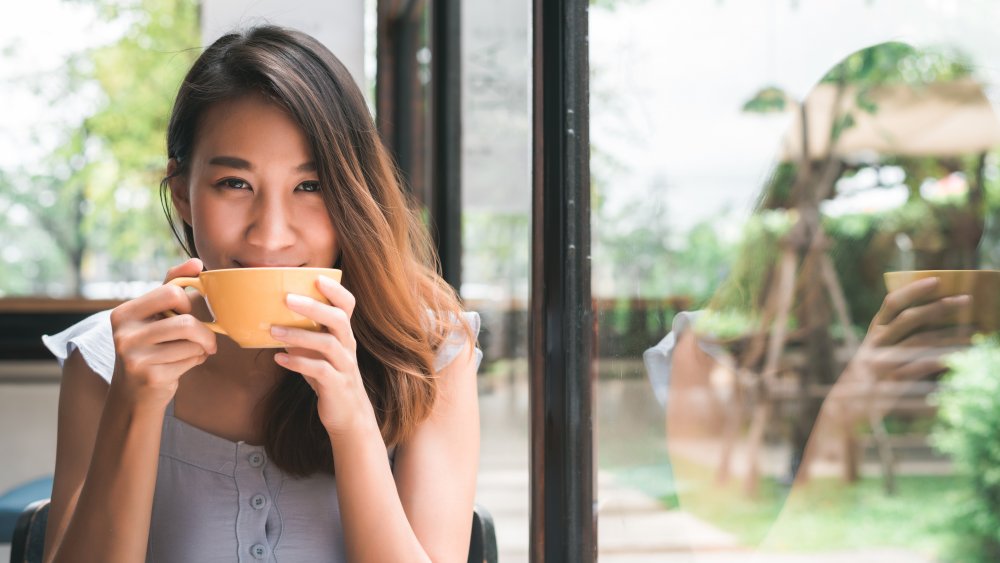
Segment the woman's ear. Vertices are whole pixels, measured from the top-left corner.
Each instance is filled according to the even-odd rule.
[[[178,164],[175,158],[168,159],[167,172],[167,180],[171,195],[171,199],[174,206],[181,218],[186,224],[191,225],[192,221],[191,217],[190,190],[187,174],[178,173]]]

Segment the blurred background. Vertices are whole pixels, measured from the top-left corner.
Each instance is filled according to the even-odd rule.
[[[740,561],[763,549],[770,561],[848,561],[992,560],[1000,543],[997,437],[1000,407],[993,378],[997,345],[985,339],[956,359],[952,370],[908,390],[881,422],[853,428],[855,449],[812,462],[816,477],[803,496],[807,511],[781,513],[817,404],[853,353],[885,295],[882,273],[898,269],[991,269],[1000,263],[1000,124],[996,117],[1000,7],[987,0],[594,0],[590,1],[592,256],[596,351],[594,367],[599,559],[609,561]],[[349,0],[327,1],[37,0],[0,19],[0,450],[0,505],[18,511],[24,498],[44,492],[53,462],[58,370],[36,338],[149,290],[183,257],[163,216],[156,190],[165,168],[164,134],[174,93],[200,48],[231,27],[267,21],[301,28],[322,39],[352,70],[415,195],[434,222],[440,185],[459,186],[458,228],[435,222],[439,241],[450,242],[449,279],[484,320],[480,390],[483,439],[479,499],[495,516],[502,562],[528,560],[528,417],[527,344],[531,203],[531,9],[529,0],[462,1],[456,58],[436,43],[431,0]],[[654,391],[644,353],[668,335],[678,312],[705,310],[694,329],[720,362],[689,398],[692,420],[707,432],[667,448],[665,407]],[[776,323],[768,306],[795,224],[814,211],[826,244],[795,254],[795,302],[785,323]],[[460,166],[448,175],[436,168],[441,98],[460,92]],[[778,380],[763,377],[765,360],[747,361],[745,350],[780,324],[788,329],[777,356]],[[815,179],[805,196],[795,180],[808,170]],[[825,287],[822,297],[806,299],[809,287]]]

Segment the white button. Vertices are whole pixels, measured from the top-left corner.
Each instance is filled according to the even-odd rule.
[[[250,552],[253,557],[257,559],[262,559],[267,555],[267,550],[265,546],[261,544],[255,544],[250,548]]]
[[[252,497],[250,503],[251,501],[251,506],[255,509],[259,510],[263,508],[266,504],[266,497],[261,494],[257,494]]]
[[[251,466],[256,468],[262,466],[265,460],[264,455],[260,452],[253,452],[248,456],[248,460]]]

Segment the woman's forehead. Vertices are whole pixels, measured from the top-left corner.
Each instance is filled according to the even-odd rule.
[[[313,161],[313,156],[306,134],[284,108],[258,95],[250,95],[217,103],[207,108],[201,117],[195,140],[195,153],[199,159],[209,159],[219,156],[235,157],[250,161],[291,159],[298,161],[296,165]]]

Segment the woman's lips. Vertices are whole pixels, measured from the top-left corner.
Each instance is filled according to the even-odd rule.
[[[243,268],[284,267],[301,267],[305,265],[304,263],[284,262],[249,262],[251,261],[244,262],[233,260],[237,267]]]

